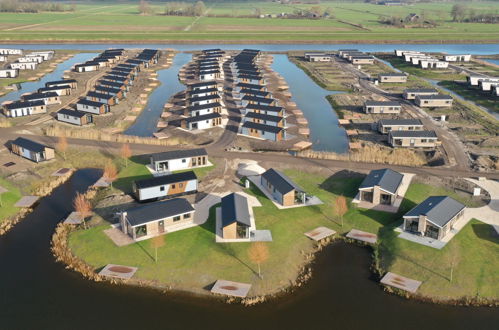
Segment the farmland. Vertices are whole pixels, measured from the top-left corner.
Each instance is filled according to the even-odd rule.
[[[69,42],[112,41],[135,42],[153,41],[164,42],[270,42],[274,43],[297,42],[301,43],[352,42],[496,42],[499,38],[499,31],[496,24],[472,23],[457,23],[452,21],[450,14],[453,3],[429,3],[406,6],[395,6],[391,7],[361,3],[324,1],[317,5],[307,4],[282,4],[275,2],[211,3],[207,1],[205,14],[199,17],[185,16],[164,16],[166,3],[150,3],[150,15],[140,15],[138,2],[118,3],[103,2],[93,3],[77,3],[75,11],[59,12],[17,13],[0,12],[0,42]],[[435,22],[436,27],[397,27],[379,22],[384,17],[405,17],[410,13],[415,13]],[[313,8],[320,11],[327,10],[332,15],[321,18],[280,18],[275,16],[282,14],[293,15],[298,11],[308,12]],[[499,2],[473,2],[467,6],[477,12],[491,12],[499,9]],[[258,19],[257,14],[265,17]]]

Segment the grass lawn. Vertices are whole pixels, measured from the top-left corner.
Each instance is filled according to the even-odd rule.
[[[492,96],[490,92],[482,92],[476,88],[470,87],[466,82],[462,81],[449,81],[445,80],[438,83],[438,85],[448,89],[454,92],[464,98],[472,101],[495,112],[499,112],[499,102]]]
[[[409,73],[410,75],[414,75],[425,78],[437,80],[466,80],[466,75],[462,74],[457,74],[454,70],[450,69],[436,70],[426,70],[415,66],[401,58],[394,55],[379,55],[380,58],[389,62],[395,67],[401,71]]]
[[[2,203],[0,209],[0,223],[5,219],[17,213],[19,209],[13,205],[21,198],[21,191],[10,182],[5,179],[0,177],[0,186],[8,190],[7,192],[3,193],[0,197]]]
[[[272,230],[273,242],[268,244],[270,257],[262,266],[263,280],[259,280],[255,273],[257,267],[250,262],[247,253],[249,243],[216,244],[214,234],[215,208],[211,208],[210,219],[202,226],[168,234],[164,237],[166,244],[158,250],[159,263],[153,261],[154,252],[148,240],[121,248],[116,247],[102,232],[108,225],[100,225],[87,230],[80,230],[70,234],[69,243],[73,253],[98,269],[109,263],[115,263],[139,267],[136,277],[179,289],[200,291],[220,278],[253,284],[251,296],[275,291],[286,286],[295,279],[304,261],[304,252],[311,252],[315,244],[302,234],[318,226],[327,226],[343,234],[354,228],[378,234],[381,239],[380,250],[383,254],[382,263],[387,270],[398,272],[402,275],[426,281],[422,288],[424,293],[451,296],[452,286],[466,283],[465,287],[457,289],[453,296],[474,295],[478,289],[485,296],[497,296],[497,288],[493,288],[494,268],[498,264],[480,265],[480,277],[476,277],[476,282],[468,284],[466,269],[472,266],[474,274],[479,271],[477,267],[482,259],[473,259],[477,253],[483,253],[483,259],[497,254],[497,247],[491,241],[483,241],[483,230],[478,234],[470,226],[453,240],[453,244],[466,247],[460,250],[461,263],[457,266],[452,284],[440,285],[446,261],[451,258],[452,246],[441,251],[428,248],[396,238],[392,229],[401,223],[401,215],[361,209],[351,207],[344,217],[343,223],[333,215],[332,204],[335,197],[341,194],[351,200],[363,178],[334,176],[329,178],[318,175],[292,170],[284,171],[308,192],[317,196],[326,203],[322,205],[283,210],[279,210],[258,190],[253,186],[248,190],[262,202],[262,207],[254,208],[257,228]],[[403,205],[401,213],[424,199],[429,194],[453,194],[453,192],[421,184],[415,184],[410,187]],[[427,271],[439,260],[445,260],[436,272]],[[417,263],[409,262],[407,256],[417,257]],[[424,251],[420,254],[413,255],[413,251]]]

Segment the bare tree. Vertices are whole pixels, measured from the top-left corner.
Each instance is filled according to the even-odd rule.
[[[116,180],[118,175],[118,171],[116,166],[110,161],[105,165],[104,170],[103,176],[110,184],[112,188],[112,182]]]
[[[85,229],[87,229],[86,220],[87,216],[88,218],[92,213],[92,207],[91,203],[87,199],[85,195],[78,192],[73,201],[73,206],[83,224]]]
[[[140,14],[145,15],[147,15],[151,13],[151,8],[148,2],[144,0],[141,0],[139,4],[139,10]]]
[[[155,261],[157,264],[158,256],[158,252],[157,254],[158,248],[159,248],[163,247],[165,244],[165,240],[164,235],[158,235],[160,236],[156,236],[151,239],[151,247],[155,249]]]
[[[248,251],[248,255],[251,261],[256,264],[258,265],[258,275],[261,279],[262,278],[261,273],[261,264],[265,262],[268,259],[269,255],[268,247],[262,242],[254,242],[256,243],[252,243]]]
[[[68,142],[66,136],[65,137],[64,135],[59,137],[56,147],[57,151],[61,153],[63,157],[64,160],[66,160],[66,152],[68,148]]]
[[[125,162],[125,167],[129,166],[128,165],[128,161],[132,154],[130,147],[131,146],[127,143],[125,144],[123,144],[120,151],[121,156]]]
[[[348,206],[346,198],[341,195],[335,198],[334,205],[333,211],[336,216],[340,218],[341,222],[341,226],[343,227],[343,218],[345,214],[346,214],[348,210]]]

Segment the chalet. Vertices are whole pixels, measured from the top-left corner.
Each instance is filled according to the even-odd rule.
[[[177,197],[183,195],[197,193],[198,187],[198,179],[193,171],[189,171],[183,172],[156,177],[139,180],[134,181],[132,185],[134,194],[137,200],[142,202],[166,198]]]
[[[437,60],[427,59],[425,59],[420,61],[420,67],[424,69],[443,69],[448,68],[449,62]]]
[[[489,79],[495,79],[484,75],[469,75],[471,76],[467,76],[467,80],[470,85],[473,86],[478,86],[480,80]],[[498,80],[499,82],[499,78],[494,78]]]
[[[309,61],[310,62],[330,62],[332,58],[332,56],[328,54],[324,53],[305,53],[304,55],[305,59]]]
[[[195,130],[206,129],[221,126],[222,122],[222,116],[216,112],[200,115],[186,118],[181,120],[181,127],[185,129],[191,130]]]
[[[96,92],[108,95],[115,96],[116,98],[121,99],[124,97],[126,97],[126,91],[121,90],[123,89],[116,88],[112,88],[98,85],[94,87],[94,89]]]
[[[262,98],[273,99],[272,94],[272,93],[268,91],[264,91],[252,89],[241,89],[239,93],[240,98],[241,97],[248,96]]]
[[[198,91],[207,89],[218,88],[218,84],[216,81],[212,80],[213,81],[208,81],[196,83],[189,84],[187,89],[190,91]]]
[[[260,75],[238,75],[235,80],[236,80],[236,83],[241,83],[239,82],[245,83],[256,84],[265,85],[266,83],[264,78]]]
[[[149,63],[145,62],[141,60],[135,59],[127,59],[125,62],[126,64],[133,65],[140,67],[146,68],[149,67]]]
[[[244,89],[246,90],[263,91],[267,91],[267,87],[265,85],[255,84],[243,83],[239,83],[235,85],[234,91],[239,93],[240,91]]]
[[[35,52],[32,52],[26,56],[39,56],[43,57],[44,61],[48,61],[48,60],[52,59],[55,54],[55,52],[53,51],[39,51]]]
[[[187,116],[200,116],[212,113],[220,113],[222,109],[222,105],[218,102],[214,102],[214,103],[203,104],[199,105],[186,107],[184,110],[184,115]]]
[[[10,117],[16,117],[32,115],[46,113],[47,107],[44,101],[38,100],[36,101],[17,101],[3,105],[4,112],[5,116]]]
[[[213,94],[200,97],[193,97],[188,100],[188,104],[192,106],[207,104],[214,103],[221,103],[221,98],[219,94],[217,93],[218,94]]]
[[[374,170],[369,173],[362,182],[359,188],[358,200],[378,205],[393,205],[398,196],[398,192],[401,186],[403,178],[403,174],[389,169],[377,169],[379,170]]]
[[[160,52],[158,50],[150,49],[143,49],[140,54],[138,54],[136,58],[143,61],[148,63],[149,64],[157,64],[160,56]]]
[[[491,89],[491,93],[492,95],[497,97],[498,95],[499,97],[499,85],[495,85],[497,86],[493,86]]]
[[[119,76],[111,75],[106,75],[102,78],[105,80],[109,81],[123,84],[127,85],[131,85],[134,83],[128,78]]]
[[[492,87],[499,85],[499,79],[480,79],[478,83],[479,86],[482,91],[491,91]]]
[[[444,55],[444,60],[448,62],[470,62],[471,60],[471,54],[453,54],[451,55]]]
[[[420,107],[451,107],[453,102],[453,98],[449,95],[440,94],[438,95],[420,95],[416,96],[415,100],[415,104],[419,106]]]
[[[202,81],[210,80],[219,79],[222,77],[221,71],[218,69],[214,69],[216,70],[205,70],[199,71],[199,79]]]
[[[188,94],[190,98],[197,97],[202,97],[210,95],[216,95],[219,93],[218,88],[214,87],[213,88],[209,88],[200,90],[189,91]]]
[[[366,113],[377,114],[399,114],[402,108],[400,103],[399,102],[391,101],[375,101],[367,100],[369,101],[365,101],[364,108],[364,112]]]
[[[152,154],[150,157],[150,165],[153,170],[157,172],[173,171],[189,169],[206,166],[209,165],[207,151],[203,148],[197,148],[199,149],[180,150],[170,151]]]
[[[23,54],[23,50],[21,49],[16,49],[6,48],[2,48],[4,49],[0,49],[0,55],[21,55]]]
[[[222,237],[225,239],[244,239],[249,238],[250,234],[251,220],[248,201],[246,197],[237,193],[232,193],[221,198],[221,215]]]
[[[33,93],[24,95],[20,98],[24,101],[36,101],[40,100],[43,101],[46,105],[61,104],[61,100],[59,95],[55,92],[43,92],[41,93]]]
[[[286,122],[285,117],[262,114],[263,113],[248,112],[243,118],[243,123],[247,121],[267,125],[280,127],[284,127],[286,126]]]
[[[71,89],[76,89],[77,87],[77,81],[74,79],[63,79],[65,80],[53,81],[45,83],[45,87],[51,87],[70,86]]]
[[[435,57],[430,56],[426,56],[422,55],[423,56],[412,56],[410,60],[411,64],[416,66],[420,66],[420,63],[423,61],[432,61],[430,62],[439,61],[434,58]]]
[[[430,88],[424,88],[420,89],[408,89],[404,90],[403,95],[404,99],[412,100],[416,98],[416,96],[438,95],[439,93],[436,89]]]
[[[268,193],[272,195],[275,200],[282,206],[292,206],[300,204],[304,204],[306,200],[306,195],[303,189],[296,184],[288,177],[281,172],[272,168],[264,172],[261,176],[261,185]]]
[[[417,51],[403,50],[395,50],[394,52],[397,57],[400,57],[405,55],[403,54],[410,53],[422,54],[422,53]]]
[[[410,53],[404,53],[403,57],[404,57],[405,62],[411,62],[412,64],[412,60],[416,58],[433,59],[433,57],[423,53],[415,52],[417,53],[412,52]]]
[[[97,71],[100,69],[100,65],[98,63],[92,62],[88,62],[86,63],[80,64],[76,64],[74,68],[74,71],[81,73],[84,72],[88,72]]]
[[[270,106],[277,106],[277,100],[272,98],[261,97],[250,95],[244,95],[241,100],[241,105],[246,108],[248,104],[256,104]]]
[[[359,52],[359,50],[357,49],[339,49],[338,51],[338,55],[341,57],[343,57],[344,54],[352,52]]]
[[[379,82],[382,83],[403,83],[407,82],[407,75],[403,73],[383,73],[379,74]]]
[[[104,114],[110,112],[110,106],[107,104],[100,102],[93,101],[86,99],[80,99],[76,104],[76,110],[94,114],[99,114],[97,115]]]
[[[105,80],[102,79],[97,82],[97,85],[107,87],[114,88],[118,88],[124,91],[129,91],[129,89],[128,85],[122,83]]]
[[[241,130],[241,134],[257,138],[264,139],[277,142],[286,139],[285,129],[281,127],[257,123],[251,121],[247,121],[243,123]]]
[[[250,103],[243,109],[241,109],[243,114],[246,114],[250,112],[260,113],[270,115],[279,116],[284,117],[285,113],[285,111],[283,107],[277,106],[271,106],[259,104],[254,104]]]
[[[85,97],[86,100],[97,102],[104,103],[111,106],[117,104],[117,97],[110,95],[102,93],[91,91],[90,93],[89,91]]]
[[[71,109],[62,109],[57,112],[57,120],[63,122],[79,126],[83,126],[89,124],[93,122],[93,119],[92,114],[85,112],[80,111]]]
[[[434,239],[440,240],[446,236],[453,228],[456,222],[463,217],[465,206],[461,203],[448,196],[430,196],[412,209],[403,216],[403,227],[405,231],[411,232]]]
[[[133,240],[138,241],[166,234],[169,227],[173,227],[179,225],[192,223],[195,211],[191,204],[185,199],[179,198],[152,203],[132,208],[125,211],[120,214],[120,220],[121,230],[126,234],[130,236]]]
[[[6,62],[8,58],[7,56],[1,55],[0,56],[0,62]]]
[[[139,65],[135,64],[131,64],[121,63],[123,64],[119,64],[115,67],[118,69],[124,69],[131,70],[133,72],[137,73],[141,71],[141,69]]]
[[[60,96],[66,96],[71,94],[71,87],[68,85],[59,85],[61,86],[56,86],[39,88],[38,91],[39,93],[54,92],[58,94]]]
[[[107,73],[109,74],[109,75],[121,77],[127,78],[128,80],[133,81],[135,76],[132,73],[128,73],[120,71],[113,70]]]
[[[365,53],[360,51],[349,51],[347,52],[343,52],[342,55],[339,56],[342,58],[351,61],[351,57],[354,56],[365,56]]]
[[[19,70],[17,69],[0,69],[0,78],[14,78],[18,76],[19,74]]]
[[[393,147],[412,147],[419,148],[417,147],[426,148],[432,148],[436,147],[438,140],[437,134],[433,131],[421,130],[423,131],[393,131],[389,132],[388,139],[388,143]]]
[[[352,64],[360,65],[363,64],[374,64],[375,57],[367,55],[365,56],[352,56],[350,61],[351,61]]]
[[[113,68],[113,71],[120,72],[124,72],[122,73],[128,74],[132,76],[136,76],[137,74],[136,70],[133,68],[123,67],[118,65]]]
[[[104,58],[99,57],[95,58],[89,63],[94,63],[98,64],[99,68],[101,68],[110,67],[112,63],[112,60],[108,58]]]
[[[35,63],[39,64],[43,62],[44,61],[43,57],[39,56],[25,56],[17,59],[18,62],[21,63]]]
[[[383,119],[378,122],[377,127],[378,131],[382,134],[387,134],[392,131],[420,131],[424,129],[423,123],[418,119]]]
[[[49,160],[55,158],[55,150],[49,147],[28,139],[19,137],[11,143],[11,151],[15,154],[33,161],[37,163],[43,161]]]
[[[36,69],[38,64],[35,62],[27,62],[23,63],[17,62],[15,63],[11,63],[10,66],[11,69],[26,70],[34,70]]]

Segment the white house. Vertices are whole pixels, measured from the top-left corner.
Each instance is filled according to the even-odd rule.
[[[79,126],[82,126],[93,122],[92,114],[70,109],[62,109],[57,112],[57,120],[63,122]]]
[[[37,101],[18,101],[3,105],[4,110],[4,114],[8,117],[17,117],[45,113],[47,108],[44,101],[39,100]]]
[[[37,67],[38,63],[34,62],[28,62],[24,63],[16,62],[15,63],[11,63],[10,66],[11,69],[26,70],[35,70]]]
[[[195,116],[183,119],[182,119],[181,123],[181,127],[190,130],[198,130],[211,128],[221,126],[222,122],[222,116],[218,112],[214,112],[208,114]]]
[[[0,78],[13,78],[17,77],[19,73],[18,69],[0,69]]]
[[[471,59],[471,54],[455,54],[451,55],[446,55],[444,56],[444,60],[448,62],[469,62]]]
[[[43,62],[44,60],[45,59],[41,56],[32,56],[26,55],[26,56],[18,58],[17,61],[21,63],[27,63],[34,62],[39,64]]]
[[[421,68],[426,69],[443,69],[448,68],[449,62],[436,60],[430,59],[426,59],[420,61]]]
[[[0,62],[6,62],[7,60],[7,56],[4,55],[0,55]]]
[[[12,49],[8,48],[6,49],[0,49],[0,55],[22,55],[23,53],[22,49]]]
[[[55,53],[54,51],[39,51],[35,52],[32,52],[26,56],[39,56],[43,57],[44,61],[46,61],[52,59]]]
[[[208,155],[204,148],[197,148],[199,149],[177,150],[151,154],[150,157],[150,165],[154,171],[161,172],[175,171],[195,168],[200,167],[209,166]]]
[[[483,79],[479,80],[478,84],[481,90],[484,91],[491,91],[492,87],[499,85],[499,78],[497,79]]]

